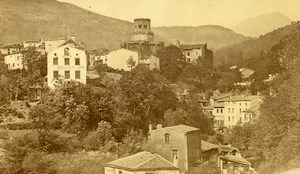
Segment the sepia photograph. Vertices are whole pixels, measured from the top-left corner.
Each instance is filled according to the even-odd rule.
[[[0,0],[0,174],[300,174],[300,0]]]

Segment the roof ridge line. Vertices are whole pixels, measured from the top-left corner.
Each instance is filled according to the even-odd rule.
[[[152,155],[152,158],[149,159],[146,161],[135,167],[135,169],[137,169],[144,164],[151,161],[156,158],[156,156],[153,156],[157,154],[153,154],[151,152],[148,152],[148,153],[150,153],[150,155]],[[147,152],[147,151],[146,151]]]

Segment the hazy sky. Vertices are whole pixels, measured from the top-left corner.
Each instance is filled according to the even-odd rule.
[[[185,25],[190,26],[196,26],[208,24],[212,24],[221,25],[229,28],[246,19],[252,17],[262,14],[272,12],[280,12],[284,14],[292,20],[300,20],[300,0],[59,0],[61,1],[68,2],[90,10],[100,14],[133,22],[134,17],[135,18],[143,17],[152,19],[152,26],[181,26]]]

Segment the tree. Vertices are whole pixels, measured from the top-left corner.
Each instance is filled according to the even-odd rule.
[[[169,80],[173,82],[175,82],[182,71],[186,64],[184,56],[179,48],[173,45],[169,46],[168,46],[162,49],[157,52],[156,56],[160,58],[160,68],[162,75],[166,77]]]
[[[130,72],[125,73],[119,82],[122,91],[127,105],[126,107],[133,117],[133,121],[137,121],[134,123],[132,123],[133,127],[138,128],[142,128],[146,131],[148,122],[159,122],[163,121],[163,115],[165,111],[170,108],[174,108],[177,102],[176,96],[171,90],[167,83],[161,79],[164,79],[154,72],[149,70],[149,68],[143,66],[139,66]]]
[[[127,63],[127,65],[131,70],[135,67],[136,63],[136,62],[132,57],[131,55],[130,58],[126,61]]]

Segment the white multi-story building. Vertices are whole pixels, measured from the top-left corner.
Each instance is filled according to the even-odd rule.
[[[49,88],[53,89],[60,81],[60,80],[65,81],[76,81],[81,83],[86,84],[87,64],[86,54],[84,48],[79,44],[73,40],[71,38],[53,50],[48,52],[47,57],[48,70],[47,71],[47,81]]]
[[[253,109],[258,110],[260,105],[261,101],[260,97],[255,95],[256,96],[234,96],[220,101],[224,102],[224,127],[228,128],[232,128],[238,124],[242,124],[251,122],[254,118],[253,117],[254,115],[250,111]],[[255,112],[257,111],[252,111]]]
[[[4,61],[7,66],[9,70],[19,69],[23,69],[25,68],[26,70],[26,66],[24,64],[24,55],[21,53],[13,53],[15,54],[11,54],[4,56]]]

